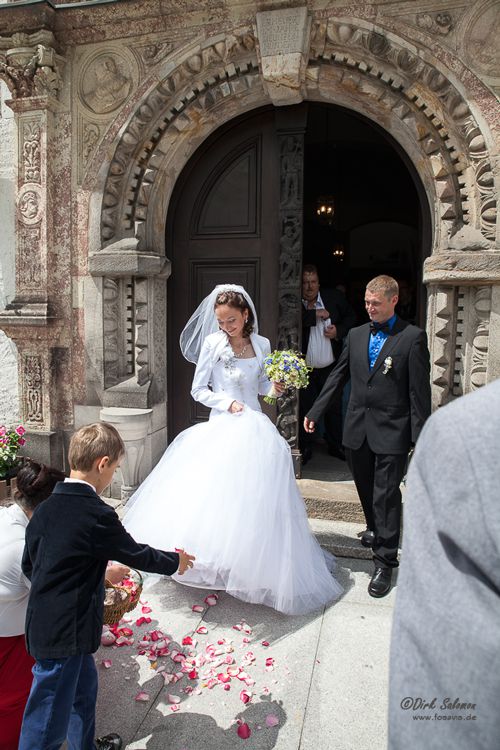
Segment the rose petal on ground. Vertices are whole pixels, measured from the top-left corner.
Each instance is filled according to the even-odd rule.
[[[231,679],[231,677],[227,674],[223,673],[220,673],[217,675],[217,679],[221,682],[226,683],[230,681]]]
[[[174,704],[170,706],[171,711],[175,712],[180,710],[180,706],[176,704]]]
[[[112,665],[112,661],[108,659],[106,659],[101,662],[101,663],[103,667],[107,669],[111,667]]]
[[[192,611],[197,613],[201,613],[204,611],[204,607],[201,605],[193,605],[192,607]]]
[[[189,636],[185,636],[182,641],[182,645],[193,645],[193,641],[191,637]]]
[[[231,685],[227,683],[223,685],[223,689],[226,691],[229,691],[231,689]]]
[[[251,639],[247,637],[244,637],[242,640],[243,643],[247,644],[251,642]]]
[[[217,604],[218,596],[217,594],[213,594],[208,596],[203,600],[209,606],[214,606]]]
[[[208,633],[208,629],[204,626],[201,626],[195,631],[199,634],[206,634]]]
[[[251,731],[247,723],[241,723],[238,727],[237,732],[238,736],[243,739],[247,739],[251,736]]]
[[[262,641],[261,645],[265,647],[269,647],[270,645],[271,644],[267,641]]]
[[[270,667],[274,666],[274,658],[272,657],[268,657],[265,661],[266,667]]]
[[[112,632],[108,631],[102,634],[101,639],[101,645],[106,646],[110,646],[114,644],[116,640],[116,637]]]
[[[227,669],[227,674],[233,677],[239,676],[238,675],[241,669],[237,666],[235,665],[233,666],[229,666]]]
[[[252,693],[245,689],[244,689],[240,691],[239,697],[241,701],[245,704],[251,701],[252,697]]]
[[[141,612],[142,610],[142,614],[148,614],[153,611],[152,610],[149,606],[143,606]]]
[[[279,725],[279,720],[277,716],[273,714],[269,714],[266,718],[265,720],[266,726],[270,727],[274,727],[278,725]]]
[[[179,704],[181,700],[179,696],[174,694],[170,694],[170,692],[167,696],[168,702],[172,704]]]
[[[242,629],[241,625],[233,625],[232,628],[238,631],[241,631]]]
[[[145,692],[139,692],[135,697],[135,701],[142,702],[146,702],[150,700],[150,695]]]
[[[194,669],[189,672],[188,673],[188,678],[192,680],[197,679],[198,675],[198,672]]]

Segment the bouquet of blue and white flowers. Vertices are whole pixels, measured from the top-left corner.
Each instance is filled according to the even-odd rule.
[[[303,388],[307,386],[309,382],[309,373],[312,368],[306,364],[305,360],[300,353],[290,350],[275,350],[264,358],[264,370],[269,379],[274,383],[282,383],[288,388]],[[268,395],[264,397],[264,401],[270,404],[275,405],[278,395],[273,385]]]

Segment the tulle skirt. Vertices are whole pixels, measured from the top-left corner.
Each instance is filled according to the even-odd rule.
[[[186,585],[223,590],[247,602],[265,604],[287,614],[300,614],[312,611],[338,598],[343,589],[333,576],[334,558],[323,551],[310,531],[304,503],[295,481],[290,449],[267,416],[247,408],[240,414],[221,413],[182,432],[169,447],[160,461],[129,501],[123,524],[136,540],[164,550],[182,548],[197,557],[194,567],[182,576],[175,574],[173,578]]]

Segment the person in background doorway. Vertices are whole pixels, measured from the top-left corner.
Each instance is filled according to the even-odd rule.
[[[299,392],[300,406],[300,447],[302,454],[302,465],[306,464],[312,456],[313,436],[305,431],[302,426],[304,417],[317,398],[341,353],[343,340],[356,321],[354,312],[343,293],[337,289],[325,290],[320,291],[320,282],[316,266],[307,264],[303,266],[302,285],[302,349],[305,354],[307,364],[313,368],[310,374],[309,385]],[[342,401],[340,393],[324,413],[325,437],[330,455],[345,460],[345,454],[342,445]]]

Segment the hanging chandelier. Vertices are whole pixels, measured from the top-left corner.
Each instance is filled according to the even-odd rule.
[[[339,261],[343,261],[345,257],[345,252],[344,245],[340,242],[336,242],[338,243],[335,243],[332,250],[332,254],[335,259]]]
[[[322,195],[317,198],[316,214],[320,222],[326,225],[330,225],[334,222],[335,208],[335,201],[333,195]]]

